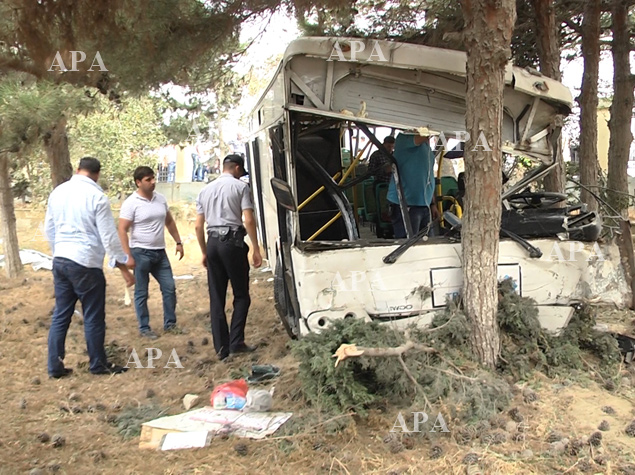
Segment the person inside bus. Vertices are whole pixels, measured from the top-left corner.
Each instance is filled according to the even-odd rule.
[[[388,156],[381,150],[377,150],[371,154],[369,161],[369,167],[368,171],[375,179],[375,183],[386,183],[390,182],[391,174],[392,176],[391,162]],[[383,144],[390,153],[393,153],[395,145],[395,138],[391,135],[384,137]]]
[[[397,163],[401,183],[414,235],[426,227],[431,222],[432,214],[436,214],[436,208],[432,206],[434,195],[434,155],[429,144],[430,133],[427,127],[422,127],[413,131],[408,131],[397,136],[393,155]],[[391,176],[387,197],[395,238],[406,238],[406,229],[402,216],[395,180]]]

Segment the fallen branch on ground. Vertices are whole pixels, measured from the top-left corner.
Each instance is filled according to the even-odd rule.
[[[365,356],[374,357],[401,356],[406,352],[413,349],[420,352],[433,353],[437,353],[437,350],[431,347],[415,343],[411,341],[407,341],[406,343],[397,347],[387,348],[368,348],[358,347],[354,344],[341,344],[332,356],[333,358],[337,358],[335,365],[337,367],[339,362],[351,357]]]

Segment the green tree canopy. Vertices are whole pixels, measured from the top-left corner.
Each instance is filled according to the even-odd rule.
[[[158,99],[147,96],[139,98],[124,98],[119,106],[103,98],[99,99],[97,110],[89,115],[75,117],[69,124],[69,134],[71,154],[75,159],[84,156],[93,156],[102,162],[100,185],[112,196],[119,196],[123,192],[131,192],[134,188],[132,173],[137,166],[146,165],[155,168],[156,160],[153,152],[167,142],[162,129],[163,121],[159,106]]]
[[[238,50],[238,34],[241,23],[256,14],[271,9],[278,2],[254,0],[229,1],[169,0],[109,0],[105,1],[85,0],[42,0],[36,1],[6,0],[0,4],[0,72],[11,70],[26,72],[40,78],[98,88],[101,92],[117,94],[119,90],[142,91],[167,83],[181,84],[196,88],[209,88],[227,71],[227,67]],[[87,58],[76,66],[77,71],[70,71],[72,63],[72,51],[82,51]],[[58,52],[68,71],[50,70]],[[91,66],[98,51],[107,71],[102,71],[98,64]]]
[[[92,109],[94,101],[85,95],[84,91],[68,84],[55,84],[47,80],[37,81],[30,75],[19,73],[12,73],[0,80],[0,151],[4,150],[13,152],[33,146],[44,132],[49,129],[51,124],[70,111],[87,111]]]

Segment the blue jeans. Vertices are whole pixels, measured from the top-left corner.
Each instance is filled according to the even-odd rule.
[[[106,282],[102,269],[84,267],[68,259],[56,257],[53,261],[53,268],[55,299],[55,307],[49,332],[48,343],[48,373],[52,376],[63,374],[64,368],[63,360],[65,356],[65,340],[77,300],[82,304],[85,337],[89,356],[89,370],[93,372],[105,369],[107,364],[107,359],[104,348],[105,330],[105,302]]]
[[[155,250],[139,248],[131,248],[131,253],[135,261],[135,289],[134,296],[136,313],[139,325],[139,332],[150,331],[148,305],[147,307],[149,278],[150,273],[159,283],[162,295],[164,318],[164,329],[168,329],[176,325],[176,289],[170,262],[164,249]]]
[[[413,234],[416,234],[423,229],[429,224],[431,219],[430,210],[429,206],[408,206],[408,212],[411,222]],[[390,215],[395,238],[406,238],[406,231],[401,212],[401,207],[397,204],[389,203],[390,209]]]

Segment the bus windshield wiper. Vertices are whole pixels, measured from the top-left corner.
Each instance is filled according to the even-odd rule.
[[[425,228],[420,231],[415,235],[407,240],[389,254],[383,257],[382,261],[387,264],[391,264],[395,262],[404,252],[415,244],[424,237],[428,237],[427,236],[432,226],[438,219],[433,220]]]

